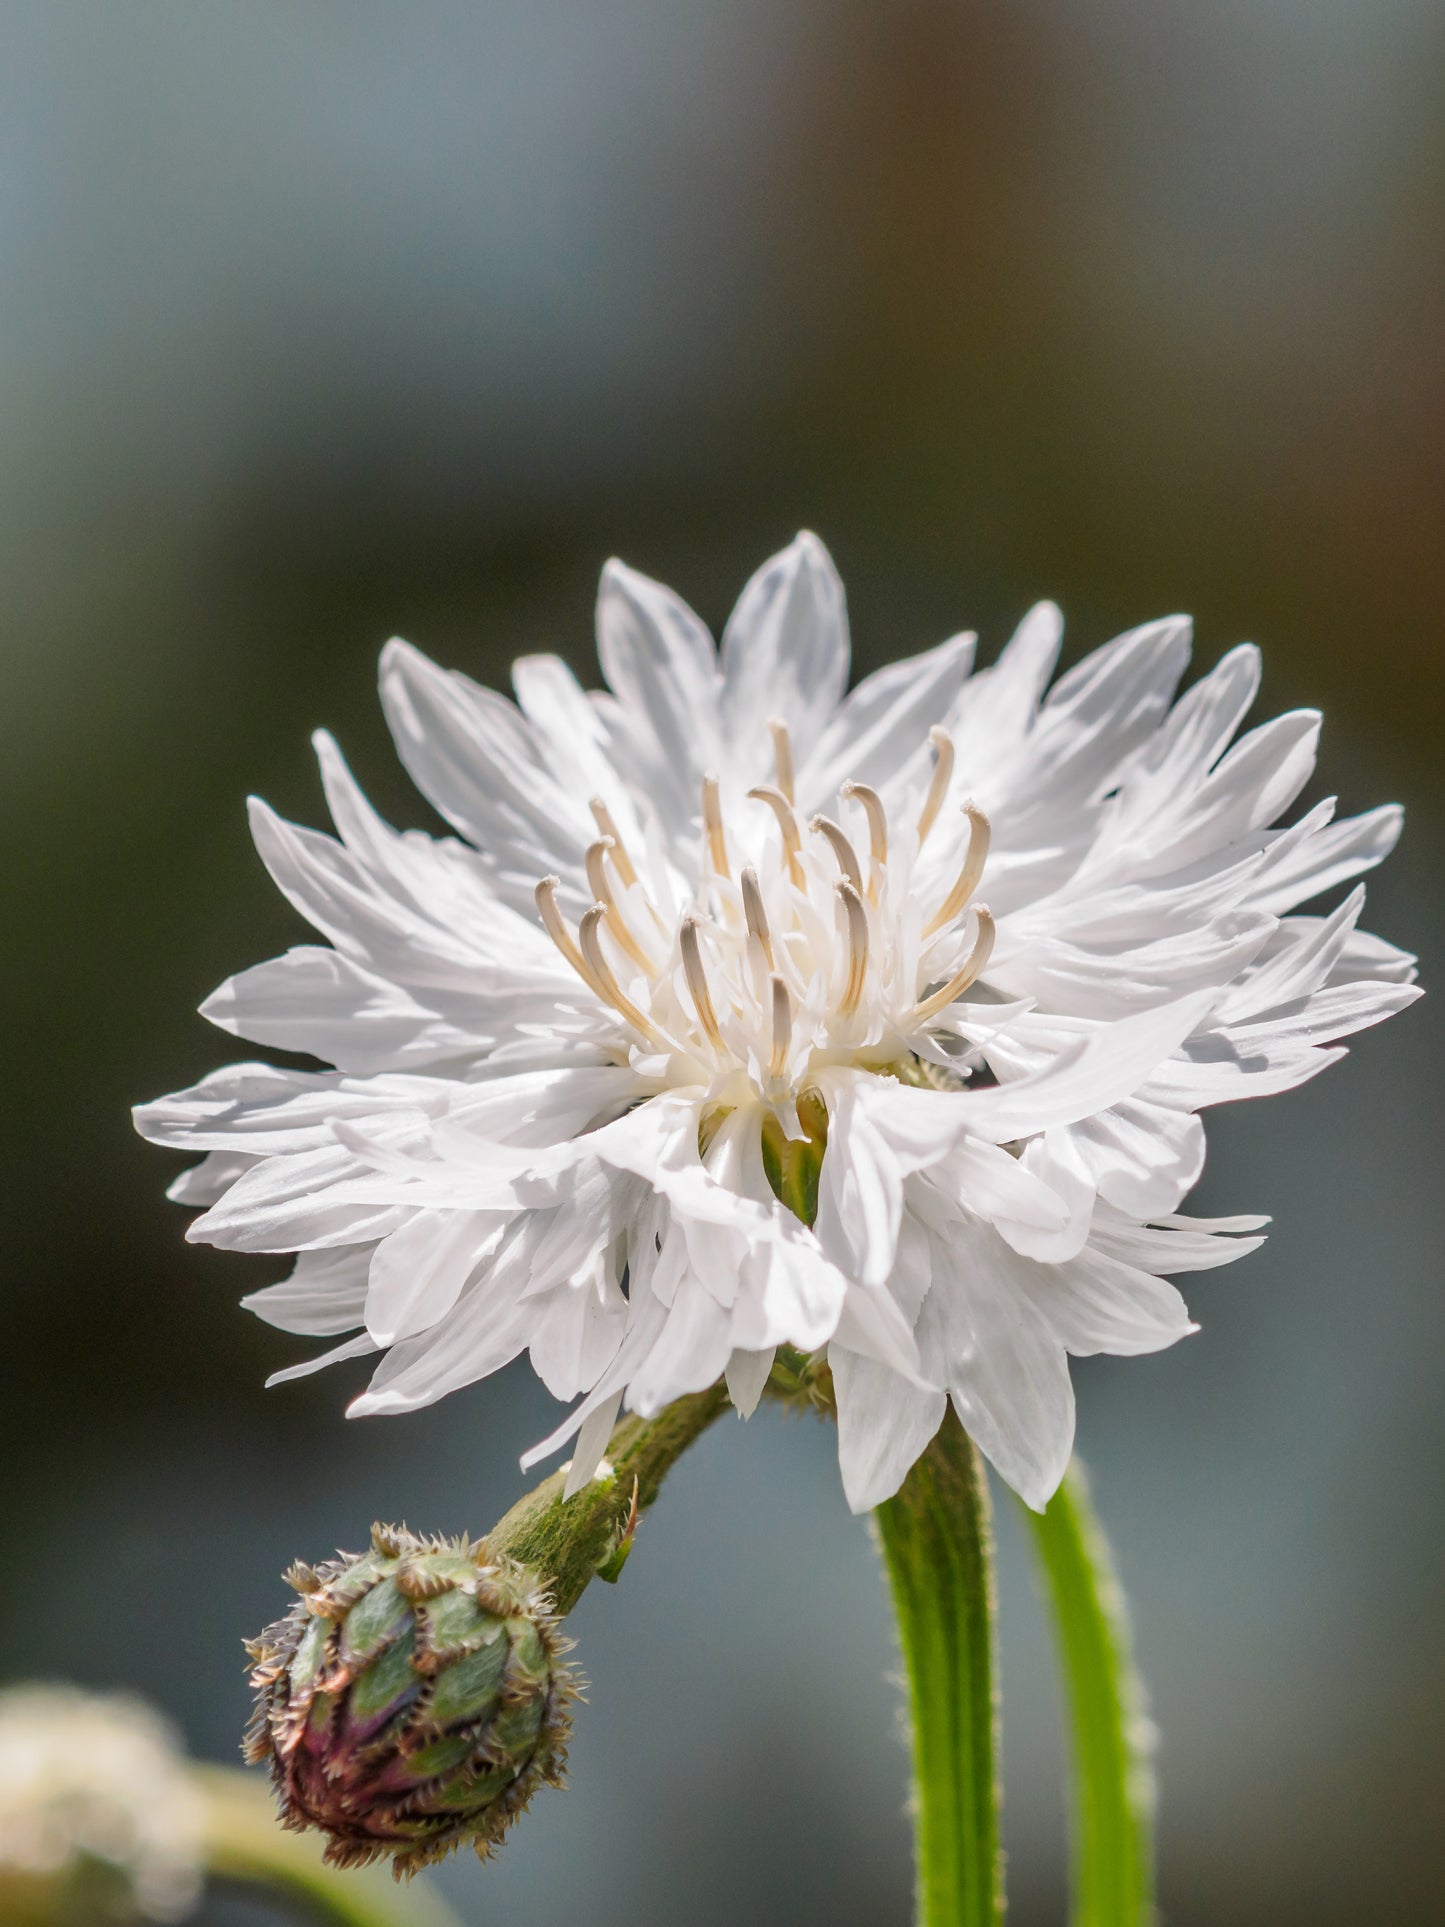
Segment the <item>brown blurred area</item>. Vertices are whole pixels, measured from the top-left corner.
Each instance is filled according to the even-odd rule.
[[[132,1139],[125,1110],[235,1053],[190,1012],[220,979],[299,936],[245,840],[245,792],[319,821],[307,732],[327,724],[393,821],[432,826],[395,765],[374,700],[375,652],[392,631],[487,681],[525,650],[556,647],[590,675],[590,595],[610,551],[671,582],[717,625],[754,564],[806,523],[827,540],[846,579],[860,668],[976,626],[987,658],[1035,597],[1060,601],[1074,653],[1151,614],[1191,609],[1204,667],[1242,636],[1265,648],[1263,712],[1305,702],[1327,712],[1319,794],[1408,804],[1406,843],[1371,887],[1370,927],[1439,956],[1445,572],[1445,16],[1420,0],[1285,5],[811,0],[232,8],[33,0],[0,18],[0,628],[7,679],[0,728],[9,1057],[3,1438],[11,1553],[48,1582],[44,1609],[11,1586],[0,1604],[0,1669],[139,1686],[223,1757],[242,1718],[238,1639],[275,1613],[281,1565],[357,1539],[378,1512],[447,1531],[486,1524],[519,1489],[516,1454],[549,1427],[547,1398],[517,1373],[409,1420],[345,1424],[346,1370],[265,1394],[260,1381],[297,1348],[236,1308],[268,1268],[185,1245],[166,1158]],[[1259,1258],[1190,1291],[1203,1332],[1166,1358],[1082,1367],[1080,1436],[1126,1569],[1163,1741],[1164,1916],[1178,1927],[1439,1918],[1441,1485],[1438,1022],[1429,999],[1304,1092],[1217,1119],[1201,1208],[1276,1214]],[[887,1620],[864,1531],[844,1512],[824,1433],[757,1421],[710,1438],[657,1515],[622,1587],[578,1614],[592,1692],[569,1794],[538,1808],[496,1866],[448,1887],[467,1919],[859,1923],[903,1918],[909,1877]],[[1065,1855],[1050,1664],[1016,1543],[1006,1534],[1004,1588],[1013,1919],[1061,1919]]]

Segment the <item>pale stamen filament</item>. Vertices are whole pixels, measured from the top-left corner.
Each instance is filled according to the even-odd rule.
[[[780,718],[769,718],[768,727],[773,743],[778,787],[790,806],[795,805],[795,780],[791,741],[787,726]]]
[[[731,879],[720,801],[719,780],[715,774],[706,774],[702,783],[702,813],[712,867],[717,874],[726,879]]]
[[[991,827],[987,815],[970,801],[963,807],[970,826],[969,842],[959,875],[945,898],[924,928],[923,935],[926,939],[955,919],[968,903],[982,876],[990,847]]]
[[[888,852],[888,831],[886,811],[879,793],[870,786],[849,780],[841,786],[840,793],[843,798],[854,800],[862,806],[868,822],[870,850],[870,895],[875,895],[879,873],[886,867]]]
[[[612,836],[604,836],[589,846],[584,859],[587,880],[594,899],[606,907],[608,927],[621,948],[647,977],[656,975],[657,963],[645,951],[634,936],[615,900],[607,873],[608,859],[616,865],[616,843]]]
[[[560,879],[555,875],[548,875],[535,886],[534,896],[543,925],[557,949],[586,985],[598,995],[602,993],[590,967],[579,950],[557,904],[556,893],[560,886]]]
[[[612,847],[609,853],[612,864],[624,888],[630,889],[640,885],[640,879],[612,815],[603,799],[594,796],[589,806],[601,836],[612,838]],[[641,892],[642,902],[659,935],[666,940],[670,932],[644,887]],[[656,962],[650,962],[643,966],[655,974]]]
[[[654,1042],[662,1042],[654,1025],[624,994],[601,947],[600,927],[607,916],[607,905],[596,902],[582,917],[579,927],[579,944],[599,995],[642,1035]]]
[[[613,845],[613,839],[609,836],[603,836],[588,847],[584,859],[584,866],[587,879],[594,901],[611,905],[611,887],[606,875],[606,858]]]
[[[611,839],[611,860],[624,887],[631,887],[637,883],[638,877],[614,819],[605,802],[599,797],[593,797],[589,806],[600,835],[604,839]]]
[[[829,842],[841,869],[854,890],[861,894],[863,887],[861,868],[857,854],[851,842],[838,824],[825,816],[819,815],[812,818],[809,827],[813,832],[823,835]]]
[[[953,978],[918,1003],[911,1014],[913,1025],[923,1024],[956,999],[977,980],[987,965],[995,942],[995,923],[986,906],[980,904],[973,907],[977,926],[977,934],[968,958]]]
[[[698,934],[698,918],[689,913],[681,921],[679,940],[683,969],[701,1028],[714,1049],[721,1053],[726,1049],[718,1024],[705,973]]]
[[[783,843],[790,881],[801,889],[805,884],[805,875],[800,861],[801,839],[793,809],[781,790],[769,785],[760,785],[748,791],[749,798],[766,803],[773,811],[777,820]]]
[[[758,943],[769,970],[774,969],[774,955],[770,930],[758,876],[755,869],[748,865],[741,873],[741,892],[748,934]]]
[[[785,1072],[792,1039],[792,1000],[785,982],[780,975],[775,974],[770,978],[772,1042],[769,1060],[769,1075],[773,1080],[781,1079]]]
[[[859,891],[851,882],[840,880],[835,887],[844,909],[848,947],[848,971],[839,1005],[840,1014],[847,1017],[855,1013],[861,1000],[866,978],[868,955],[868,926],[866,909]]]
[[[954,747],[948,732],[940,726],[934,726],[929,733],[935,759],[929,789],[919,818],[917,835],[920,849],[925,842],[945,799],[952,777],[954,766]]]

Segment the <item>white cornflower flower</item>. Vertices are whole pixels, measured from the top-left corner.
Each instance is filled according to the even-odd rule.
[[[191,1783],[177,1736],[166,1721],[130,1696],[90,1694],[68,1686],[14,1686],[0,1694],[0,1917],[9,1922],[52,1920],[173,1922],[189,1916],[200,1894],[206,1817],[203,1800]]]
[[[716,650],[700,621],[664,587],[613,563],[601,580],[597,643],[610,693],[588,693],[555,657],[515,664],[516,705],[394,642],[382,657],[382,698],[403,762],[461,840],[394,832],[373,814],[328,736],[316,741],[339,844],[252,804],[255,841],[279,888],[334,947],[301,947],[228,981],[203,1008],[226,1031],[333,1063],[332,1073],[238,1065],[137,1113],[144,1135],[208,1155],[171,1193],[207,1209],[189,1236],[229,1248],[299,1254],[294,1274],[246,1302],[283,1329],[350,1339],[311,1363],[387,1351],[355,1413],[410,1411],[528,1352],[553,1394],[582,1402],[533,1458],[579,1433],[571,1482],[590,1478],[622,1399],[645,1414],[724,1375],[739,1411],[753,1410],[779,1344],[828,1353],[848,1500],[860,1510],[892,1494],[953,1400],[966,1429],[1029,1504],[1045,1504],[1070,1457],[1074,1417],[1066,1354],[1159,1350],[1194,1328],[1168,1274],[1225,1263],[1257,1245],[1260,1219],[1199,1222],[1176,1215],[1202,1164],[1201,1106],[1298,1084],[1341,1054],[1332,1043],[1411,1001],[1412,959],[1356,929],[1360,892],[1324,919],[1291,911],[1385,856],[1400,828],[1395,808],[1334,824],[1328,803],[1274,830],[1312,770],[1318,716],[1290,714],[1229,744],[1257,685],[1257,652],[1240,648],[1169,707],[1188,654],[1188,623],[1172,618],[1120,636],[1047,688],[1059,648],[1059,613],[1040,604],[992,668],[971,676],[972,636],[872,674],[850,692],[843,592],[825,550],[805,534],[752,578]]]

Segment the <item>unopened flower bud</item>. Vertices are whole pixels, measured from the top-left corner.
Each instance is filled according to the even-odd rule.
[[[251,1762],[270,1761],[284,1824],[297,1830],[315,1826],[327,1835],[326,1860],[351,1867],[389,1854],[397,1875],[409,1874],[467,1842],[485,1860],[540,1784],[561,1784],[575,1681],[562,1659],[567,1647],[534,1574],[468,1540],[421,1539],[402,1529],[376,1526],[370,1551],[312,1567],[297,1565],[287,1576],[300,1595],[288,1615],[250,1644],[257,1701],[245,1748]]]

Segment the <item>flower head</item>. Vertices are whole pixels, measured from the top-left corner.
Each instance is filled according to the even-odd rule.
[[[466,1540],[421,1539],[403,1529],[377,1525],[368,1552],[288,1573],[300,1596],[290,1612],[251,1644],[256,1706],[246,1749],[253,1763],[269,1759],[285,1825],[327,1833],[326,1861],[347,1868],[388,1855],[399,1877],[442,1858],[465,1842],[485,1860],[541,1784],[561,1784],[574,1685],[550,1611],[532,1575]]]
[[[224,1030],[331,1062],[321,1074],[240,1064],[137,1113],[148,1137],[208,1154],[172,1194],[208,1207],[189,1235],[231,1248],[299,1253],[293,1276],[246,1301],[287,1330],[350,1338],[316,1361],[386,1351],[357,1412],[409,1411],[527,1352],[553,1393],[580,1403],[540,1454],[578,1434],[572,1482],[590,1478],[622,1399],[644,1413],[724,1375],[741,1412],[755,1406],[780,1343],[829,1356],[845,1485],[858,1509],[889,1496],[953,1399],[966,1428],[1027,1501],[1043,1505],[1068,1463],[1074,1420],[1066,1354],[1154,1351],[1194,1329],[1168,1274],[1226,1263],[1256,1245],[1260,1219],[1195,1222],[1177,1213],[1203,1162],[1202,1107],[1299,1083],[1341,1055],[1334,1042],[1411,1001],[1412,959],[1357,930],[1361,890],[1324,918],[1295,908],[1383,858],[1399,831],[1394,808],[1336,824],[1327,803],[1276,829],[1312,771],[1319,717],[1302,711],[1233,738],[1259,680],[1256,651],[1236,649],[1170,707],[1188,655],[1188,623],[1174,618],[1120,636],[1048,687],[1061,637],[1057,610],[1035,608],[994,667],[972,675],[969,635],[867,677],[851,690],[843,592],[822,545],[805,534],[752,578],[716,649],[695,615],[660,585],[611,563],[598,597],[598,650],[610,693],[588,693],[554,657],[514,665],[515,704],[393,642],[382,659],[382,698],[403,762],[457,837],[394,832],[372,812],[328,736],[316,742],[339,843],[252,807],[256,843],[280,888],[332,947],[302,947],[229,981],[203,1008]]]
[[[29,1921],[86,1923],[179,1920],[189,1915],[201,1891],[205,1814],[202,1800],[190,1781],[177,1734],[147,1706],[126,1696],[89,1694],[65,1685],[11,1687],[0,1695],[0,1917],[15,1927]]]

